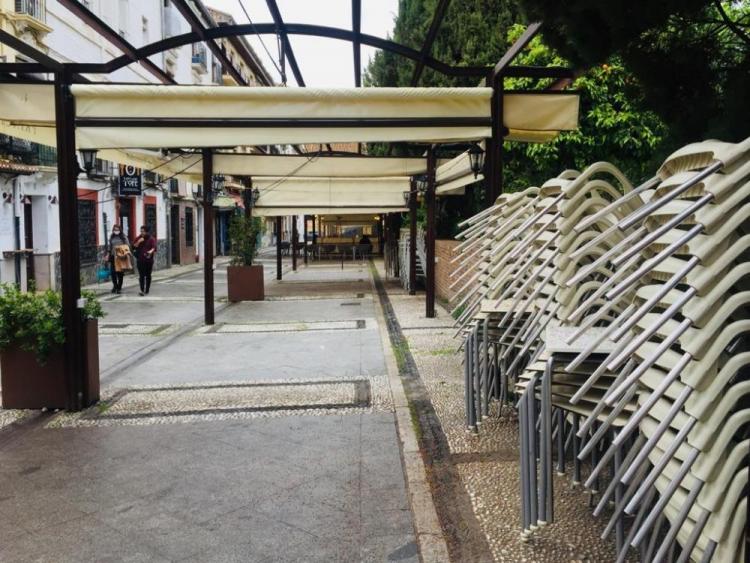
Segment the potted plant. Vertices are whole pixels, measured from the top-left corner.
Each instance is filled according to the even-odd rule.
[[[40,292],[22,292],[14,284],[3,284],[0,288],[0,378],[3,408],[18,409],[66,408],[68,401],[66,385],[63,377],[65,332],[62,321],[62,302],[60,294],[52,290]],[[84,359],[86,372],[83,401],[86,407],[99,400],[98,319],[104,315],[95,293],[83,290],[82,297],[86,300],[83,311],[84,323],[85,355]]]
[[[232,259],[227,270],[228,298],[230,302],[245,301],[260,301],[264,299],[264,284],[263,265],[252,264],[257,252],[257,242],[262,223],[260,218],[237,214],[231,218],[229,227],[230,249]]]

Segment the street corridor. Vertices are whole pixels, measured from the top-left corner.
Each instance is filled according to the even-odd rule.
[[[0,561],[212,561],[348,561],[419,561],[384,345],[382,318],[368,263],[302,267],[294,273],[286,263],[283,283],[275,282],[273,265],[266,263],[266,302],[227,304],[225,262],[216,268],[216,325],[203,326],[203,273],[198,265],[159,273],[148,296],[140,297],[129,279],[121,295],[111,295],[104,283],[100,289],[107,316],[100,321],[100,357],[104,401],[84,413],[41,413],[0,428]]]

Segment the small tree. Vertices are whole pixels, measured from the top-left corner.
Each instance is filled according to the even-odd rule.
[[[229,228],[229,235],[231,246],[230,251],[232,255],[231,266],[251,266],[257,253],[257,246],[258,236],[261,232],[262,228],[262,220],[258,217],[248,217],[243,214],[239,214],[231,217]]]

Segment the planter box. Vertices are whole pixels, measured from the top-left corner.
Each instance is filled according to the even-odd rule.
[[[0,367],[2,382],[2,407],[8,409],[63,409],[68,407],[67,389],[63,375],[64,371],[64,353],[62,347],[53,350],[45,364],[41,366],[33,353],[22,350],[17,347],[12,347],[0,352]],[[85,374],[83,394],[83,407],[89,406],[99,400],[98,321],[89,319],[85,325],[84,335],[85,341],[85,352],[84,356]]]
[[[251,266],[228,266],[227,271],[228,298],[230,302],[246,301],[260,301],[264,300],[264,277],[262,265],[255,265]]]

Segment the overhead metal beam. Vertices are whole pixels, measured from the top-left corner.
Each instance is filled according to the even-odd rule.
[[[494,78],[504,73],[504,71],[536,35],[539,31],[542,25],[542,22],[534,22],[529,24],[524,32],[504,54],[495,66],[492,73],[492,77]]]
[[[237,83],[243,86],[248,84],[231,62],[222,48],[216,41],[216,38],[208,34],[209,30],[221,29],[217,27],[206,28],[200,20],[197,14],[191,9],[186,0],[172,0],[173,3],[197,35],[201,41],[205,42],[214,55]],[[194,40],[189,43],[194,43]]]
[[[440,0],[435,10],[431,24],[420,52],[421,57],[416,63],[413,75],[411,81],[411,86],[415,87],[418,83],[425,66],[424,59],[431,53],[432,47],[448,7],[450,0]]]
[[[204,30],[204,37],[214,39],[244,35],[275,35],[278,27],[273,23],[259,23],[221,26]],[[354,34],[352,30],[307,24],[285,23],[286,35],[301,35],[334,39],[353,42]],[[139,59],[203,40],[196,31],[167,38],[142,47],[137,50]],[[482,66],[453,66],[430,57],[424,57],[424,65],[448,76],[487,77],[494,67]],[[416,61],[422,57],[419,51],[389,40],[366,34],[360,33],[359,38],[361,44],[388,51]],[[74,64],[74,68],[80,72],[99,73],[108,73],[128,65],[133,61],[123,56],[102,64]]]
[[[306,86],[289,40],[285,22],[284,22],[278,7],[276,0],[266,0],[267,5],[280,35],[284,52],[291,68],[298,86],[302,87]]]
[[[354,36],[354,41],[352,42],[353,52],[355,87],[361,87],[361,43],[360,39],[361,25],[361,0],[352,0],[352,29]]]
[[[176,81],[149,59],[138,59],[135,47],[110,27],[100,18],[77,0],[58,0],[62,5],[97,33],[123,52],[128,57],[134,62],[138,62],[140,64],[163,83],[168,84],[176,84]]]

